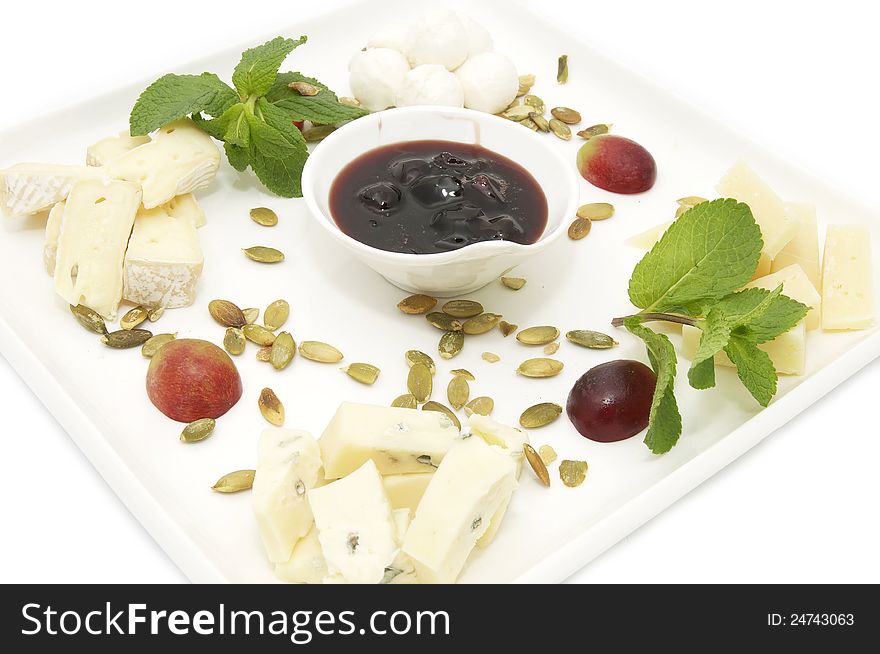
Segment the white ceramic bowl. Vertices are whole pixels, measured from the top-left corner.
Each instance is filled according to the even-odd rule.
[[[537,134],[511,121],[480,112],[460,108],[414,106],[378,112],[349,123],[327,137],[308,159],[302,175],[303,195],[312,216],[325,230],[354,256],[403,290],[444,297],[467,294],[488,284],[535,254],[546,249],[566,231],[568,221],[574,217],[578,205],[579,181],[574,161],[565,159],[560,152],[559,145],[551,136]],[[548,206],[548,220],[545,230],[537,242],[527,245],[503,241],[486,241],[448,252],[420,255],[385,251],[363,244],[342,232],[332,218],[329,208],[329,194],[333,181],[346,164],[369,150],[391,143],[415,140],[444,140],[481,145],[521,164],[532,174],[546,195]]]

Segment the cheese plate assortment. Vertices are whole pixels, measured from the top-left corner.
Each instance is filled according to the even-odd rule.
[[[5,134],[0,172],[0,264],[13,284],[0,288],[0,330],[5,354],[172,558],[195,581],[392,584],[559,581],[739,455],[880,353],[875,326],[875,231],[869,213],[516,6],[419,14],[402,2],[389,4],[395,23],[377,21],[365,2],[346,9],[352,30],[335,29],[340,15],[307,22],[238,54],[230,51],[68,111],[82,129],[62,132],[48,118]],[[524,44],[518,33],[527,22],[534,37]]]

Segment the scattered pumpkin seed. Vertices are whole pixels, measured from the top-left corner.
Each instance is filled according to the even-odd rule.
[[[224,349],[230,354],[235,355],[239,355],[244,352],[246,345],[246,339],[243,332],[240,328],[232,327],[226,329],[223,341]]]
[[[534,123],[539,130],[546,133],[550,131],[549,121],[542,115],[537,113],[532,113],[529,117]]]
[[[482,359],[490,363],[496,363],[500,361],[501,357],[495,353],[489,352],[483,352],[481,356]]]
[[[255,470],[239,470],[227,474],[220,478],[212,487],[215,492],[226,493],[236,493],[242,491],[251,489],[253,485],[255,474]]]
[[[518,104],[503,111],[502,116],[510,120],[518,122],[528,118],[530,114],[534,111],[534,108],[526,105],[520,105]]]
[[[256,357],[257,361],[264,362],[269,362],[271,358],[271,346],[262,346],[257,350]]]
[[[591,229],[592,221],[588,218],[577,217],[570,225],[568,229],[568,235],[570,239],[575,241],[583,239],[588,235]]]
[[[543,427],[555,421],[561,415],[563,408],[556,403],[546,402],[537,404],[525,410],[520,417],[520,422],[521,426],[527,429],[534,429]]]
[[[358,382],[367,385],[372,385],[377,379],[380,373],[380,369],[370,364],[364,363],[354,363],[341,370]]]
[[[433,388],[433,378],[430,369],[424,363],[416,363],[410,368],[407,379],[407,388],[411,394],[415,397],[417,402],[422,403],[426,402],[430,398]]]
[[[393,407],[415,409],[418,407],[418,403],[415,397],[411,394],[407,393],[399,396],[392,401],[391,406]]]
[[[192,443],[202,441],[209,437],[214,430],[217,422],[211,418],[203,418],[190,423],[181,431],[180,440],[185,443]]]
[[[565,84],[568,80],[568,76],[569,72],[568,67],[568,56],[564,54],[558,58],[557,77],[557,82],[560,84]]]
[[[441,358],[446,359],[451,359],[458,355],[462,350],[464,343],[464,334],[460,331],[447,331],[440,339],[438,349]]]
[[[518,77],[519,85],[517,95],[522,96],[528,93],[534,84],[535,82],[535,75],[531,74],[525,74]]]
[[[460,331],[463,327],[462,322],[448,314],[440,312],[431,312],[426,317],[428,323],[440,330],[447,331]]]
[[[518,325],[509,323],[509,322],[502,320],[499,324],[499,328],[503,336],[506,337],[513,333],[518,329]]]
[[[552,118],[549,122],[550,131],[559,138],[567,141],[571,139],[571,130],[568,125],[556,118]]]
[[[538,326],[523,329],[516,335],[516,339],[521,343],[528,345],[545,345],[557,339],[560,334],[559,329],[553,326]]]
[[[272,210],[265,207],[258,207],[250,210],[249,215],[254,222],[262,226],[270,227],[278,224],[278,215]]]
[[[361,104],[357,99],[352,97],[340,96],[338,98],[338,102],[343,105],[351,107],[360,108]]]
[[[445,313],[456,318],[471,318],[480,314],[484,311],[483,305],[478,302],[471,300],[452,300],[444,304],[442,308],[443,313]]]
[[[242,313],[244,316],[247,324],[254,324],[259,317],[260,311],[258,308],[245,308],[247,309],[242,309]]]
[[[557,454],[553,447],[547,444],[540,446],[538,452],[541,458],[545,465],[549,465],[557,459]]]
[[[130,330],[119,330],[103,335],[101,338],[102,343],[107,346],[116,349],[127,349],[141,346],[145,344],[153,335],[150,331],[142,329],[132,329]]]
[[[169,342],[176,339],[176,333],[172,334],[165,333],[167,334],[157,334],[152,337],[143,344],[141,351],[143,357],[148,358],[152,358],[157,353],[160,348]]]
[[[309,97],[318,95],[320,89],[314,85],[304,81],[297,81],[289,83],[288,87],[300,95]]]
[[[475,376],[467,370],[462,368],[463,369],[455,369],[449,372],[454,376],[460,376],[464,378],[469,381],[475,381]]]
[[[592,221],[599,221],[611,218],[614,214],[614,206],[609,203],[600,202],[598,203],[590,203],[582,205],[577,211],[577,217],[590,219]]]
[[[551,111],[551,113],[555,118],[568,125],[572,125],[580,123],[582,119],[581,114],[577,111],[568,107],[554,107]]]
[[[523,99],[523,104],[532,107],[532,111],[538,113],[543,114],[545,109],[545,104],[543,100],[539,97],[535,95],[531,94],[527,94]]]
[[[543,349],[544,354],[549,356],[555,354],[559,349],[560,345],[557,341],[546,345]]]
[[[104,319],[96,312],[90,308],[83,305],[70,305],[70,311],[81,325],[89,331],[99,335],[106,335],[108,332]]]
[[[335,131],[336,127],[332,125],[318,125],[307,129],[302,132],[304,138],[306,142],[315,143],[321,141]]]
[[[167,308],[167,304],[163,304],[148,311],[148,318],[150,322],[156,322],[163,316],[165,311]]]
[[[494,408],[494,401],[492,398],[485,396],[480,396],[467,403],[464,408],[465,414],[469,416],[475,414],[486,416],[490,415]]]
[[[560,461],[559,470],[560,479],[568,487],[574,488],[581,485],[585,479],[588,468],[588,463],[584,461],[566,460]]]
[[[271,346],[270,359],[271,365],[277,370],[283,370],[291,363],[295,356],[297,348],[295,341],[289,332],[283,331],[277,335]]]
[[[590,330],[574,330],[566,333],[566,339],[575,344],[586,348],[595,349],[608,349],[619,344],[611,337],[603,333]]]
[[[516,372],[523,376],[531,378],[545,378],[552,377],[560,373],[564,369],[564,364],[558,360],[547,358],[532,358],[521,363]]]
[[[538,478],[544,485],[546,487],[550,487],[550,478],[549,473],[544,462],[536,450],[529,443],[524,443],[523,446],[524,455],[530,466]]]
[[[243,249],[245,255],[252,260],[259,263],[272,264],[279,263],[283,261],[285,257],[283,253],[274,248],[263,246],[254,246],[249,248]]]
[[[258,405],[262,415],[266,421],[275,426],[283,426],[285,418],[285,412],[283,404],[272,389],[267,387],[261,391],[258,401]]]
[[[432,411],[444,414],[455,425],[458,430],[461,430],[461,423],[457,416],[449,408],[442,404],[434,401],[429,401],[422,406],[422,411]]]
[[[120,326],[122,329],[129,330],[134,328],[143,323],[148,318],[149,312],[142,306],[137,306],[128,311],[120,320]]]
[[[226,327],[235,327],[240,328],[247,324],[247,320],[239,307],[233,303],[227,300],[214,300],[209,303],[208,308],[210,314],[213,319],[220,324]]]
[[[411,295],[405,298],[398,303],[397,307],[404,313],[412,315],[416,315],[425,314],[432,310],[437,304],[437,299],[433,297],[421,294]]]
[[[290,313],[290,307],[288,302],[282,299],[280,299],[271,303],[264,312],[263,317],[264,326],[271,331],[276,331],[285,324],[289,317]]]
[[[344,358],[343,353],[336,348],[326,343],[315,341],[305,341],[299,345],[300,352],[304,358],[321,363],[337,363]]]
[[[462,376],[453,376],[447,387],[447,397],[450,404],[454,409],[458,410],[462,408],[468,401],[470,393],[470,388],[467,379]]]
[[[527,280],[523,278],[511,277],[501,277],[501,281],[504,286],[510,289],[515,291],[519,290],[523,288],[527,282]]]
[[[436,373],[436,367],[432,358],[423,352],[416,350],[408,350],[405,354],[405,358],[409,367],[411,367],[417,363],[422,363],[428,367],[432,375]]]
[[[608,133],[612,125],[604,124],[597,124],[577,132],[578,136],[588,141],[592,137]]]
[[[462,331],[466,334],[471,335],[478,335],[487,333],[497,326],[502,317],[500,314],[488,313],[483,313],[466,321],[462,327]]]
[[[677,201],[678,205],[675,216],[677,218],[690,209],[697,205],[707,201],[706,199],[698,196],[689,196],[680,199]]]
[[[538,131],[539,129],[537,124],[531,117],[531,113],[530,116],[520,121],[520,125],[521,125],[530,129],[533,131]]]
[[[269,346],[273,344],[276,337],[274,333],[265,327],[257,324],[246,324],[241,328],[247,340],[261,346]]]

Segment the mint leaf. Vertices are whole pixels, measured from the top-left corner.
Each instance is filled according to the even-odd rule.
[[[731,199],[721,199],[698,204],[683,214],[669,227],[664,235],[636,266],[629,284],[629,296],[635,306],[650,312],[700,312],[705,304],[721,298],[746,284],[754,274],[763,244],[760,230],[748,206]]]
[[[746,337],[738,335],[733,335],[724,350],[736,367],[739,378],[743,384],[759,404],[764,407],[768,406],[777,390],[777,378],[776,371],[768,354],[759,349],[755,343]]]
[[[699,361],[694,360],[688,372],[688,379],[691,386],[696,389],[701,390],[709,389],[714,387],[716,383],[715,374],[715,361],[714,356]]]
[[[238,172],[244,172],[250,163],[250,154],[248,149],[236,146],[225,142],[224,147],[229,162]]]
[[[735,333],[745,333],[758,344],[770,341],[787,332],[804,319],[809,311],[810,307],[791,298],[781,294],[774,298],[760,316],[740,328],[736,329]]]
[[[654,454],[662,454],[672,449],[681,435],[682,427],[681,417],[674,394],[674,384],[677,360],[674,348],[668,337],[643,326],[637,316],[626,319],[625,326],[630,332],[644,341],[646,345],[649,359],[657,379],[649,417],[649,425],[644,442]]]
[[[200,75],[180,75],[168,74],[155,81],[141,93],[130,114],[130,133],[135,136],[147,134],[164,126],[173,121],[188,115],[200,112],[206,112],[213,116],[219,116],[238,99],[234,91],[213,74],[204,73]]]
[[[245,103],[236,103],[230,107],[219,117],[208,120],[199,115],[194,115],[193,120],[202,130],[218,140],[225,141],[246,148],[248,144],[247,122],[245,117],[246,107]]]
[[[367,115],[367,111],[363,109],[340,104],[335,93],[315,80],[294,72],[279,73],[274,85],[266,95],[267,100],[287,112],[291,119],[299,121],[307,120],[315,124],[324,125],[334,125],[344,121],[351,120]],[[302,81],[312,84],[321,90],[315,96],[303,96],[288,87],[289,83]]]
[[[306,143],[301,131],[293,123],[295,119],[290,116],[286,111],[268,102],[266,98],[260,98],[257,102],[256,109],[259,116],[266,123],[280,132],[288,142],[300,149],[306,148]]]
[[[296,40],[277,37],[259,46],[247,50],[243,53],[240,61],[233,73],[232,80],[235,87],[242,99],[252,96],[261,96],[266,94],[270,89],[275,81],[278,70],[286,57],[298,46],[304,44],[307,39],[305,35]]]
[[[308,155],[306,144],[292,144],[282,132],[255,116],[248,116],[250,135],[249,157],[251,166],[262,183],[271,191],[282,197],[301,197],[301,172]]]

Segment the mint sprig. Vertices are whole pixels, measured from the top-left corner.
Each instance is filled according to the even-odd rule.
[[[782,286],[770,291],[757,288],[737,291],[754,276],[763,244],[760,230],[748,206],[728,198],[699,204],[680,216],[635,268],[629,284],[630,299],[642,312],[612,321],[645,342],[649,359],[657,377],[645,442],[656,455],[667,452],[676,444],[682,432],[682,422],[674,395],[676,360],[674,348],[668,338],[644,326],[645,321],[662,320],[695,326],[702,330],[701,341],[688,373],[689,384],[698,390],[715,387],[715,355],[723,351],[737,368],[738,378],[761,406],[767,406],[777,391],[777,375],[771,359],[758,345],[770,341],[791,329],[806,316],[810,308],[782,294]]]
[[[302,196],[301,175],[308,153],[305,140],[294,122],[307,121],[320,125],[333,125],[358,118],[368,113],[362,109],[341,104],[335,94],[323,84],[298,72],[279,73],[279,68],[290,53],[308,40],[304,35],[297,39],[276,38],[244,52],[232,75],[233,89],[214,74],[190,75],[169,74],[160,78],[141,93],[130,114],[130,131],[132,135],[145,135],[177,119],[190,116],[197,126],[215,139],[222,141],[229,163],[241,173],[250,166],[265,187],[281,197],[298,197]],[[303,96],[290,88],[289,84],[298,81],[308,82],[320,90],[315,96]]]

